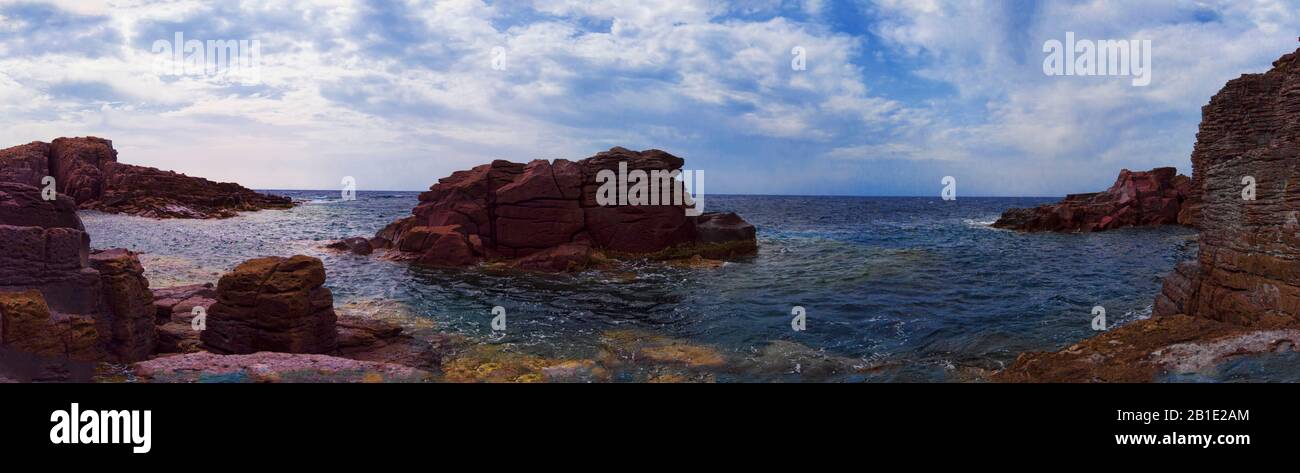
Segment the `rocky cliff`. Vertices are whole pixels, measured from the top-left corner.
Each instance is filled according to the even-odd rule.
[[[0,329],[3,333],[3,347],[32,355],[67,357],[80,360],[136,361],[148,356],[154,351],[155,333],[153,325],[152,297],[136,256],[121,249],[91,253],[89,246],[90,239],[77,215],[74,200],[66,195],[56,193],[54,200],[45,200],[37,187],[11,182],[0,182],[0,272],[0,290],[12,303],[0,308]],[[12,330],[20,326],[29,327],[19,333]],[[27,373],[19,377],[30,378],[37,374]]]
[[[538,160],[525,164],[499,160],[445,177],[420,196],[420,204],[412,211],[413,215],[393,222],[370,240],[371,246],[394,249],[402,256],[430,266],[465,266],[487,261],[506,261],[515,268],[544,271],[566,271],[585,268],[597,253],[610,256],[635,255],[669,258],[699,255],[709,258],[724,258],[756,252],[755,228],[735,214],[688,215],[686,202],[652,201],[658,205],[604,205],[596,199],[602,183],[597,176],[603,171],[631,173],[680,171],[684,160],[660,150],[635,151],[615,148],[580,161],[557,160],[553,162]],[[651,184],[651,195],[666,196],[681,194],[680,185],[665,184],[661,187]],[[344,244],[355,252],[369,251],[354,244]]]
[[[1068,195],[1062,202],[1025,209],[1009,209],[994,223],[994,227],[1026,231],[1084,232],[1109,230],[1124,227],[1174,224],[1178,223],[1182,204],[1192,193],[1192,180],[1176,173],[1176,168],[1159,168],[1144,172],[1122,170],[1115,183],[1106,192]]]
[[[158,169],[119,163],[111,141],[94,137],[79,138],[59,138],[50,143],[36,142],[0,150],[0,181],[19,183],[44,188],[46,176],[54,178],[56,190],[71,197],[79,208],[160,218],[225,218],[233,216],[238,212],[292,207],[291,200],[283,197],[260,194],[233,183],[219,183],[200,178]]]
[[[1272,69],[1262,74],[1248,74],[1231,81],[1202,108],[1203,117],[1192,156],[1194,186],[1180,220],[1194,219],[1200,232],[1198,260],[1181,263],[1166,279],[1154,305],[1152,318],[1130,324],[1057,353],[1026,353],[997,378],[1012,381],[1123,381],[1148,380],[1160,369],[1186,369],[1239,354],[1296,349],[1300,344],[1300,192],[1300,180],[1300,50],[1274,61]],[[1254,195],[1243,191],[1254,182]]]

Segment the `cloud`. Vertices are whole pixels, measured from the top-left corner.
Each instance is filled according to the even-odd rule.
[[[1180,1],[1132,2],[868,0],[541,0],[510,2],[470,0],[276,0],[253,2],[17,2],[0,2],[0,141],[15,144],[67,135],[108,135],[123,150],[122,159],[264,188],[333,188],[347,174],[366,189],[422,189],[455,170],[493,159],[580,158],[611,146],[665,149],[686,157],[691,168],[709,170],[712,191],[732,193],[933,194],[942,175],[958,175],[964,193],[1056,195],[1106,186],[1119,169],[1177,165],[1185,170],[1200,107],[1228,78],[1258,70],[1292,47],[1299,20],[1289,1]],[[1047,39],[1062,39],[1067,30],[1091,38],[1151,38],[1155,47],[1153,83],[1142,89],[1116,78],[1043,76],[1041,46]],[[149,47],[178,33],[197,40],[257,40],[262,45],[257,84],[242,84],[209,76],[159,76]],[[792,68],[797,49],[803,51],[806,69]]]

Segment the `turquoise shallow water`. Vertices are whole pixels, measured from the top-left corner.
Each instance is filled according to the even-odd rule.
[[[1162,277],[1179,261],[1195,257],[1194,231],[1175,227],[1130,229],[1085,235],[1019,234],[988,227],[1004,209],[1057,200],[1037,198],[964,198],[952,203],[933,198],[709,196],[709,211],[735,210],[758,227],[759,255],[715,269],[679,269],[656,264],[632,264],[624,271],[590,272],[572,276],[425,269],[379,259],[331,252],[321,248],[329,240],[373,233],[391,221],[408,214],[417,201],[415,192],[359,192],[357,201],[341,202],[332,191],[275,192],[307,202],[293,210],[250,213],[233,219],[207,221],[157,220],[89,212],[82,214],[96,248],[123,247],[141,252],[153,286],[215,281],[223,271],[256,256],[306,254],[324,259],[337,306],[366,307],[397,305],[447,331],[458,332],[487,343],[503,343],[543,357],[595,357],[600,333],[625,329],[652,332],[715,348],[734,359],[760,359],[773,342],[869,369],[823,376],[800,368],[768,370],[726,369],[717,380],[959,381],[1010,362],[1022,351],[1059,349],[1093,334],[1090,325],[1092,306],[1104,306],[1112,326],[1148,316]],[[503,336],[490,333],[491,308],[505,306],[510,327]],[[794,305],[807,308],[807,331],[796,332],[789,326]],[[1227,380],[1251,379],[1249,367],[1242,367]]]

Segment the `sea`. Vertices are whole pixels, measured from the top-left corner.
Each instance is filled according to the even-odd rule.
[[[354,200],[342,200],[338,191],[270,191],[303,202],[294,209],[255,212],[224,220],[162,220],[89,212],[81,213],[95,248],[123,247],[140,253],[152,287],[212,282],[241,262],[254,257],[303,254],[323,259],[337,308],[354,312],[396,312],[471,341],[547,358],[597,359],[610,333],[646,334],[718,352],[728,361],[708,368],[711,382],[976,382],[1013,361],[1021,352],[1057,350],[1097,334],[1092,323],[1099,306],[1111,328],[1149,317],[1163,278],[1178,262],[1196,258],[1196,232],[1180,226],[1133,228],[1091,234],[1019,233],[990,227],[1004,210],[1058,201],[1056,197],[1028,198],[828,197],[709,195],[707,211],[735,211],[757,227],[759,253],[715,268],[686,268],[651,262],[626,262],[622,267],[562,275],[481,269],[438,269],[326,250],[323,245],[348,236],[371,236],[391,221],[408,215],[418,201],[416,192],[360,191]],[[1296,362],[1271,357],[1237,360],[1206,372],[1162,377],[1162,382],[1295,381],[1300,374],[1275,368]],[[493,331],[492,320],[498,307],[505,311],[505,330]],[[616,370],[611,381],[639,380]]]

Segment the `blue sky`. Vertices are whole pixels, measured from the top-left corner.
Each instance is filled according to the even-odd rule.
[[[880,0],[662,0],[160,1],[0,1],[0,147],[63,136],[97,135],[113,139],[122,160],[262,188],[338,189],[343,176],[354,176],[360,189],[421,190],[451,172],[495,159],[582,158],[609,147],[660,148],[686,158],[689,169],[705,170],[708,192],[817,195],[938,195],[944,175],[957,177],[959,195],[1056,195],[1105,189],[1120,170],[1175,166],[1187,173],[1201,106],[1227,81],[1243,73],[1264,71],[1275,58],[1300,46],[1300,0],[994,1]],[[1043,42],[1064,39],[1067,31],[1083,39],[1151,39],[1152,83],[1134,88],[1127,77],[1045,76]],[[178,33],[197,40],[258,40],[262,46],[255,84],[209,75],[176,77],[158,73],[151,46]],[[806,70],[791,69],[794,47],[806,50]],[[492,67],[502,51],[504,68]]]

